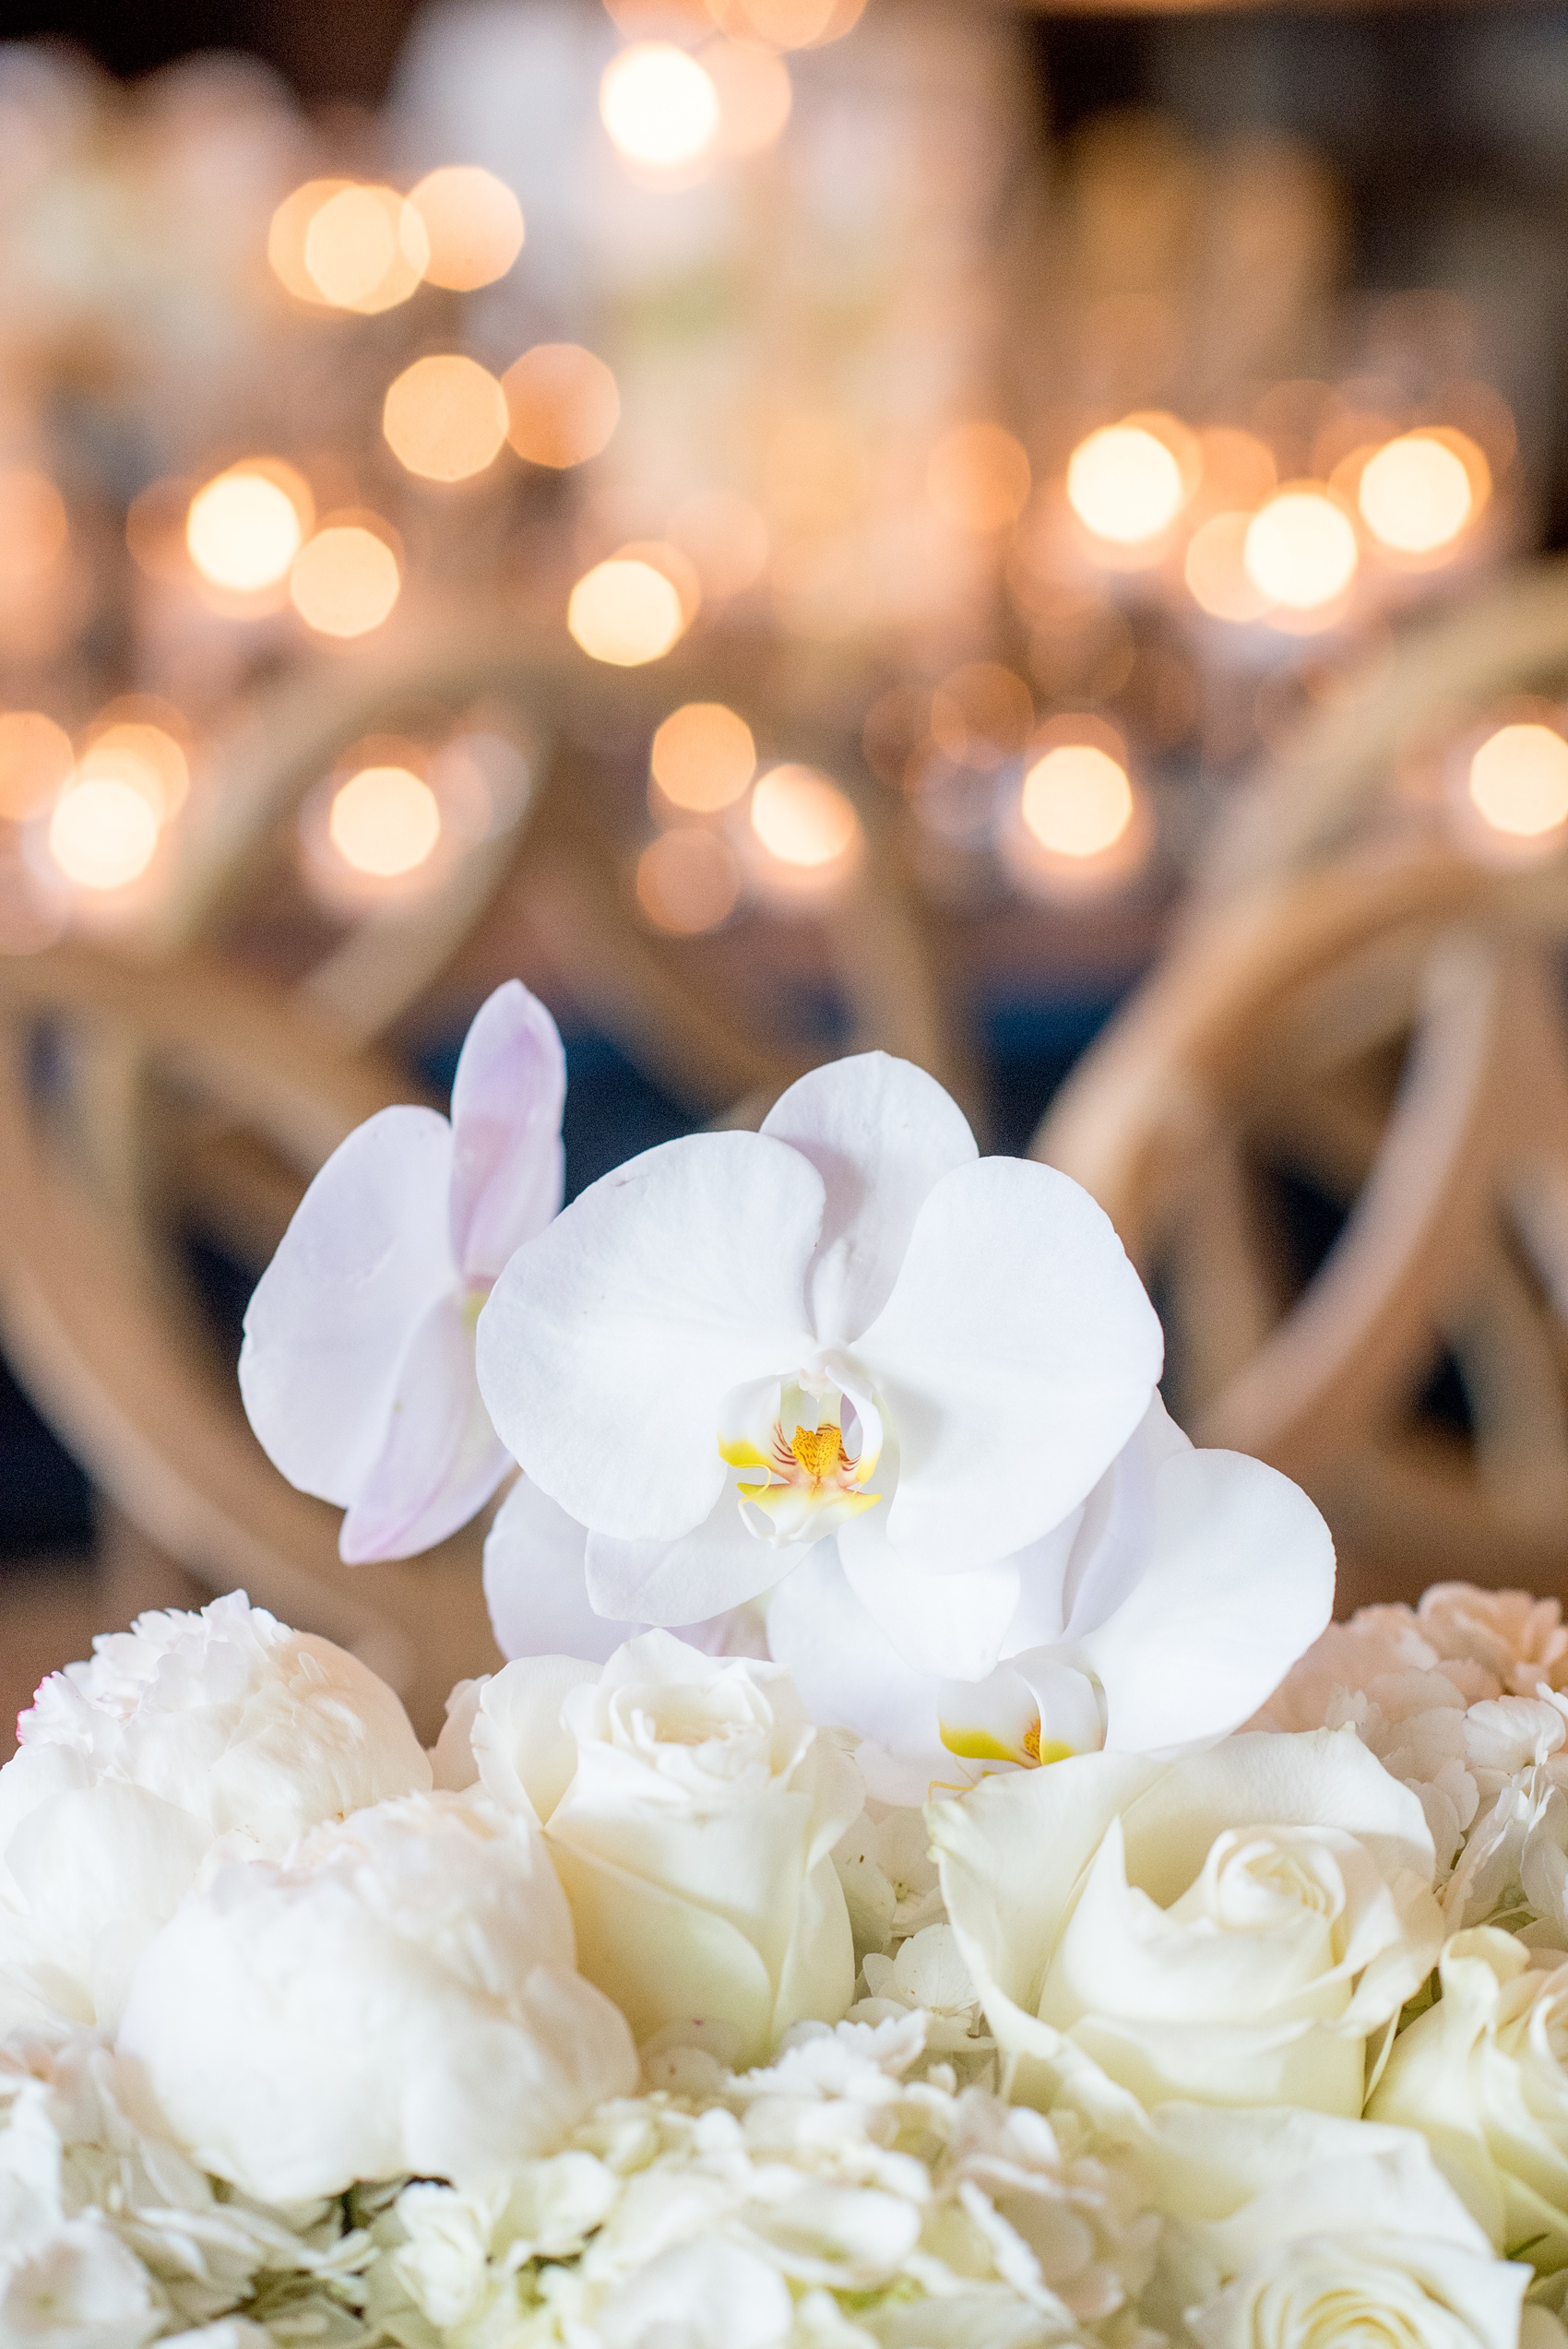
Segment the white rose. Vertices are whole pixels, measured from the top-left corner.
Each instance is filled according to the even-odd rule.
[[[42,2235],[0,2243],[0,2343],[6,2349],[139,2349],[165,2326],[165,2313],[144,2266],[95,2213],[63,2222]]]
[[[513,2164],[550,2150],[599,2100],[629,2091],[637,2070],[623,2017],[574,1971],[571,1920],[538,1835],[477,1797],[434,1794],[386,1803],[312,1833],[283,1863],[224,1868],[147,1946],[133,1978],[118,2043],[131,2096],[208,2169],[269,2202],[335,2194],[352,2182],[410,2172],[482,2187]]]
[[[1365,2046],[1425,1977],[1436,1957],[1442,1928],[1431,1891],[1433,1851],[1419,1802],[1346,1731],[1234,1737],[1207,1752],[1164,1764],[1107,1751],[986,1782],[961,1800],[932,1804],[930,1813],[949,1916],[999,2045],[1020,2061],[1030,2096],[1062,2081],[1086,2056],[1146,2107],[1175,2097],[1229,2105],[1298,2105],[1353,2115],[1362,2108]]]
[[[1526,2256],[1541,2273],[1568,2268],[1568,1965],[1550,1972],[1530,1970],[1532,1953],[1506,1932],[1485,1928],[1457,1934],[1445,1946],[1441,1963],[1442,1999],[1399,2035],[1368,2112],[1374,2118],[1421,2131],[1440,2166],[1497,2248]]]
[[[234,1592],[196,1613],[144,1614],[131,1632],[99,1639],[93,1658],[49,1678],[18,1724],[21,1750],[0,1772],[0,2028],[54,2015],[72,2022],[113,2023],[138,1950],[177,1907],[221,1837],[226,1857],[279,1857],[303,1831],[382,1799],[430,1786],[430,1767],[396,1694],[359,1660],[324,1639],[293,1631]]]
[[[864,1800],[860,1774],[832,1736],[814,1729],[784,1667],[743,1657],[711,1658],[660,1630],[629,1641],[601,1667],[558,1657],[518,1659],[484,1685],[475,1701],[470,1736],[480,1779],[494,1800],[540,1822],[573,1914],[581,1970],[623,2009],[640,2044],[669,2026],[719,2023],[730,2028],[724,2053],[739,2062],[759,2061],[790,2024],[804,2018],[837,2021],[851,1999],[855,1968],[848,1911],[831,1853]]]

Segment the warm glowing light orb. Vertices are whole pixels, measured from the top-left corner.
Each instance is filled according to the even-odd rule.
[[[1183,572],[1186,587],[1200,609],[1211,616],[1239,624],[1256,620],[1268,610],[1268,599],[1255,585],[1246,567],[1245,549],[1252,516],[1244,511],[1226,511],[1210,516],[1194,533],[1185,551]]]
[[[414,871],[431,856],[441,833],[439,804],[427,785],[409,769],[395,765],[372,765],[362,770],[341,785],[333,797],[328,820],[328,836],[339,855],[353,870],[378,878],[393,878]]]
[[[480,166],[452,165],[432,172],[412,188],[407,202],[423,224],[429,248],[423,272],[426,281],[455,291],[470,291],[493,282],[508,272],[524,245],[525,225],[520,205],[509,185]]]
[[[1028,500],[1032,476],[1027,452],[1014,435],[996,423],[981,421],[956,425],[936,443],[928,460],[926,482],[928,500],[941,518],[954,528],[977,536],[989,535],[1012,526]]]
[[[302,249],[303,265],[319,300],[331,306],[373,315],[408,299],[418,287],[430,259],[430,241],[422,215],[390,187],[350,184],[332,194],[314,211],[305,229]]]
[[[1457,540],[1474,513],[1477,499],[1470,469],[1455,448],[1434,434],[1413,432],[1391,440],[1372,455],[1361,470],[1357,495],[1361,517],[1375,539],[1396,552],[1413,555],[1434,553]]]
[[[706,827],[680,827],[660,836],[647,847],[636,863],[636,892],[641,912],[653,926],[673,935],[695,935],[719,926],[734,908],[739,884],[735,857],[726,842]]]
[[[657,659],[669,651],[685,630],[685,615],[677,587],[664,573],[641,558],[615,557],[598,564],[576,583],[568,601],[567,626],[574,639],[589,657],[611,665],[632,667]]]
[[[59,789],[73,768],[71,742],[65,730],[40,711],[15,711],[0,715],[0,815],[16,823],[26,819]]]
[[[788,67],[775,52],[754,42],[724,40],[709,43],[701,53],[701,63],[717,89],[719,113],[716,144],[725,155],[746,156],[760,152],[774,142],[783,131],[792,108],[792,87]]]
[[[824,774],[804,765],[789,764],[774,768],[758,780],[751,799],[750,820],[753,831],[765,848],[783,865],[817,872],[847,857],[858,842],[861,826],[855,809],[846,794]]]
[[[661,723],[654,735],[650,757],[651,774],[667,802],[689,813],[713,813],[731,804],[742,795],[755,772],[756,755],[754,737],[744,720],[722,703],[692,703],[678,708]]]
[[[611,61],[600,81],[600,112],[613,146],[629,161],[653,171],[674,171],[699,161],[716,143],[719,126],[719,96],[713,78],[695,57],[670,42],[647,41],[634,43]]]
[[[1242,557],[1248,577],[1268,601],[1300,612],[1317,611],[1334,602],[1353,582],[1360,561],[1355,528],[1340,504],[1324,491],[1309,485],[1284,490],[1255,513],[1246,530]]]
[[[1132,822],[1135,803],[1126,769],[1106,751],[1089,744],[1064,744],[1050,751],[1028,769],[1024,781],[1021,802],[1022,820],[1041,846],[1056,854],[1083,860],[1103,854],[1120,840]]]
[[[1119,546],[1134,546],[1159,537],[1176,518],[1186,501],[1187,490],[1177,457],[1164,441],[1144,425],[1129,422],[1099,428],[1075,447],[1066,469],[1066,495],[1073,511],[1091,534]]]
[[[508,436],[517,454],[531,462],[561,470],[599,456],[612,435],[620,418],[620,396],[611,369],[591,351],[573,344],[540,344],[525,352],[503,375],[502,386],[509,414]]]
[[[498,380],[478,362],[461,354],[438,354],[419,359],[394,379],[383,402],[383,430],[389,447],[407,470],[426,479],[449,483],[470,478],[490,466],[506,438],[509,419],[505,396]]]
[[[339,177],[312,179],[291,192],[276,208],[270,219],[267,251],[270,267],[289,292],[298,300],[319,306],[324,300],[305,266],[305,240],[315,215],[329,199],[354,184],[351,181]]]
[[[160,823],[144,792],[130,782],[110,775],[82,779],[65,789],[54,805],[48,829],[48,847],[54,862],[66,878],[86,889],[106,893],[127,885],[145,872],[156,851]]]
[[[255,593],[282,580],[300,548],[304,528],[299,504],[276,476],[281,469],[265,470],[240,466],[220,474],[196,492],[188,508],[185,529],[186,548],[198,572],[212,585],[240,594]]]
[[[130,720],[109,723],[96,730],[77,764],[77,781],[110,779],[128,785],[145,797],[160,825],[176,814],[189,794],[189,766],[181,744],[158,725]]]
[[[377,627],[389,614],[400,593],[401,578],[397,555],[384,539],[362,524],[344,522],[327,524],[299,551],[290,575],[290,596],[297,611],[309,626],[322,634],[347,639]]]
[[[1568,741],[1551,728],[1533,721],[1504,725],[1481,743],[1471,760],[1468,781],[1469,798],[1487,823],[1499,832],[1518,838],[1536,838],[1568,822]]]

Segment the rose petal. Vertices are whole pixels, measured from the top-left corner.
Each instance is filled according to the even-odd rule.
[[[436,1299],[453,1291],[457,1277],[446,1229],[452,1145],[447,1121],[422,1107],[397,1106],[379,1112],[350,1135],[316,1174],[249,1302],[239,1369],[240,1386],[252,1427],[276,1466],[299,1489],[346,1508],[359,1494],[383,1452],[408,1342]]]
[[[1145,1415],[1162,1363],[1160,1325],[1108,1219],[1085,1191],[1052,1169],[993,1157],[944,1175],[921,1207],[889,1303],[855,1346],[856,1357],[873,1374],[900,1448],[900,1477],[889,1512],[888,1538],[909,1560],[938,1572],[978,1567],[1009,1556],[1047,1531],[1086,1497]]]
[[[1076,1641],[1095,1667],[1107,1695],[1109,1743],[1145,1751],[1158,1751],[1228,1733],[1262,1704],[1329,1620],[1336,1570],[1331,1536],[1314,1505],[1291,1481],[1257,1461],[1224,1451],[1188,1451],[1169,1457],[1154,1479],[1153,1522],[1140,1575],[1108,1619]]]
[[[517,1248],[544,1228],[559,1210],[564,1183],[561,1124],[566,1081],[564,1057],[556,1025],[546,1008],[516,979],[497,989],[479,1010],[469,1030],[457,1067],[452,1092],[453,1157],[450,1199],[452,1252],[466,1281],[476,1286],[493,1283]]]
[[[508,1659],[550,1655],[604,1661],[640,1624],[606,1619],[590,1606],[585,1583],[586,1529],[526,1477],[518,1480],[503,1502],[485,1541],[483,1572],[485,1596],[497,1645]]]
[[[908,1666],[934,1679],[982,1679],[995,1667],[1019,1601],[1019,1572],[1011,1560],[960,1573],[934,1574],[915,1570],[887,1541],[885,1510],[877,1509],[840,1527],[837,1540],[844,1572],[858,1599]]]
[[[819,1067],[788,1088],[764,1121],[761,1131],[801,1151],[822,1174],[826,1196],[821,1240],[808,1279],[813,1324],[823,1346],[845,1344],[866,1327],[887,1302],[922,1202],[942,1175],[975,1160],[977,1145],[962,1113],[937,1082],[912,1063],[874,1051]]]
[[[432,1305],[406,1347],[388,1411],[384,1446],[350,1506],[339,1536],[340,1554],[349,1564],[409,1557],[429,1548],[468,1522],[493,1494],[510,1466],[509,1455],[494,1433],[474,1380],[472,1331],[456,1297],[449,1293]]]
[[[529,1475],[589,1529],[630,1540],[670,1539],[700,1524],[717,1501],[727,1474],[716,1442],[720,1406],[729,1391],[754,1379],[792,1371],[815,1351],[805,1323],[804,1277],[823,1214],[823,1180],[802,1154],[760,1134],[730,1133],[694,1135],[659,1146],[600,1180],[506,1265],[479,1323],[479,1379],[496,1426]],[[731,1600],[720,1593],[686,1608],[691,1619],[717,1613]]]

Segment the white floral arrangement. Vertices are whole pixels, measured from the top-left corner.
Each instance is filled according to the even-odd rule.
[[[561,1208],[564,1057],[549,1015],[515,984],[480,1012],[458,1065],[450,1117],[394,1108],[356,1132],[317,1176],[251,1305],[240,1378],[253,1425],[284,1474],[342,1509],[346,1559],[412,1556],[494,1501],[484,1575],[504,1668],[456,1690],[433,1751],[365,1664],[230,1594],[196,1614],[150,1614],[42,1686],[0,1781],[0,2349],[1564,2349],[1568,2269],[1568,1634],[1557,1602],[1454,1585],[1333,1625],[1333,1546],[1310,1501],[1261,1464],[1191,1446],[1160,1405],[1158,1323],[1105,1217],[1059,1173],[978,1153],[959,1111],[920,1071],[874,1054],[815,1071],[754,1133],[707,1133],[649,1151]]]

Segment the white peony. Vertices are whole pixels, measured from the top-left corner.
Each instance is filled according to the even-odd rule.
[[[581,1970],[619,2005],[640,2042],[671,2026],[728,2025],[727,2054],[755,2061],[799,2019],[837,2020],[850,2002],[855,1967],[848,1910],[831,1854],[864,1801],[859,1773],[833,1735],[814,1728],[783,1667],[744,1657],[713,1658],[658,1630],[625,1643],[600,1667],[554,1656],[514,1661],[469,1698],[473,1765],[491,1797],[527,1820],[539,1820],[572,1911]]]
[[[1165,1764],[1109,1753],[1077,1757],[1036,1772],[990,1780],[961,1801],[934,1803],[930,1811],[948,1912],[994,2035],[1032,2098],[1072,2073],[1085,2057],[1146,2107],[1182,2097],[1229,2105],[1299,2105],[1350,2115],[1361,2110],[1367,2046],[1424,1979],[1436,1957],[1442,1924],[1431,1890],[1433,1852],[1419,1803],[1348,1732],[1236,1737],[1202,1754]]]
[[[303,1831],[387,1797],[429,1787],[430,1769],[398,1697],[361,1661],[327,1640],[291,1631],[234,1592],[196,1613],[144,1614],[130,1632],[99,1638],[92,1659],[49,1677],[19,1723],[20,1750],[0,1772],[0,2028],[53,2015],[77,2023],[113,2023],[139,1948],[172,1914],[212,1856],[279,1857]]]
[[[548,2149],[598,2101],[632,2084],[636,2062],[623,2017],[574,1970],[571,1917],[538,1834],[478,1797],[436,1793],[382,1804],[308,1835],[283,1863],[222,1869],[146,1947],[132,1981],[117,2046],[139,2106],[208,2169],[267,2201],[338,2193],[353,2182],[412,2172],[483,2185],[512,2164]]]

